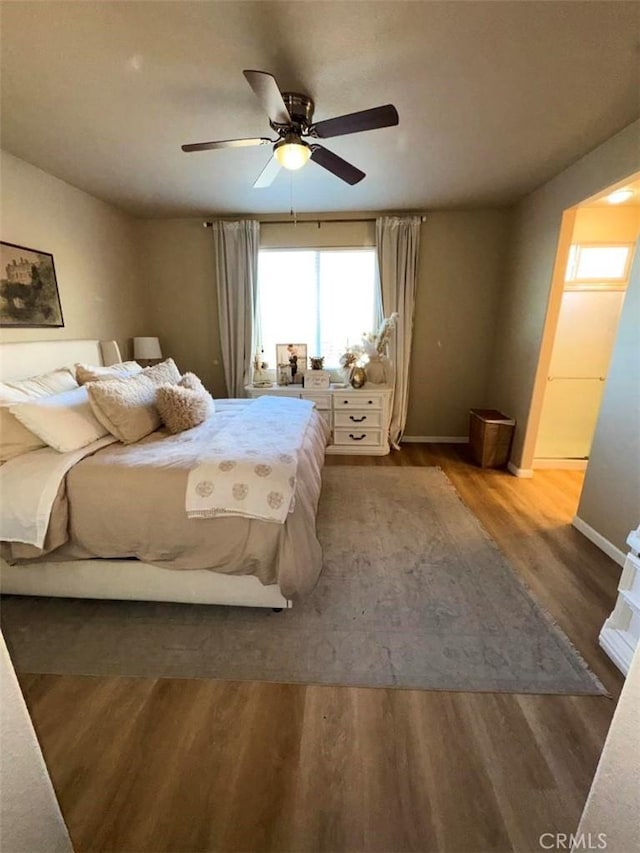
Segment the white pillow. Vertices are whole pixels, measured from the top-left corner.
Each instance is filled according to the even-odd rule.
[[[89,403],[87,389],[82,386],[70,391],[17,404],[10,406],[10,412],[26,427],[48,445],[60,452],[68,452],[80,449],[108,434],[108,430],[95,418]]]
[[[25,379],[8,382],[0,382],[0,464],[25,453],[44,447],[45,443],[11,414],[9,406],[21,402],[53,395],[79,387],[71,371],[65,368]]]
[[[143,368],[135,361],[128,361],[106,366],[98,366],[76,363],[75,368],[75,377],[78,383],[82,385],[92,381],[101,381],[110,380],[116,378],[125,378],[142,372]]]
[[[71,370],[66,368],[62,368],[24,379],[5,382],[0,382],[0,401],[5,394],[9,394],[11,401],[21,398],[28,399],[56,394],[79,387]]]

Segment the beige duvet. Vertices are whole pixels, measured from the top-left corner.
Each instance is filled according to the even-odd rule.
[[[305,435],[298,466],[295,510],[283,524],[236,517],[188,519],[185,510],[185,493],[188,473],[206,453],[207,442],[234,418],[234,406],[229,404],[197,428],[172,436],[161,430],[132,445],[112,444],[83,459],[68,472],[57,495],[43,551],[27,545],[5,544],[4,551],[10,562],[36,558],[54,560],[101,558],[133,558],[174,570],[205,569],[236,575],[255,574],[263,584],[278,583],[284,596],[291,598],[311,591],[321,570],[321,550],[316,536],[315,523],[327,435],[325,422],[314,412]]]

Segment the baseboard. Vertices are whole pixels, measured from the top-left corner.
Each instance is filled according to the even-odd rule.
[[[588,459],[552,458],[534,458],[533,463],[533,470],[540,470],[551,469],[556,470],[572,470],[585,471],[588,463]]]
[[[406,436],[406,435],[401,438],[401,443],[446,443],[465,444],[469,441],[468,436]]]
[[[580,518],[579,516],[575,516],[571,524],[588,539],[620,566],[624,566],[626,555],[617,547]]]
[[[533,469],[528,469],[520,468],[516,466],[510,461],[507,466],[508,470],[515,476],[519,478],[533,478]]]

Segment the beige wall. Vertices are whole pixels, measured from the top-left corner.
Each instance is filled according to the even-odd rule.
[[[65,326],[59,329],[1,329],[1,341],[55,340],[79,338],[117,339],[126,350],[133,335],[143,333],[143,295],[137,265],[137,247],[135,241],[135,219],[5,152],[0,152],[1,204],[1,240],[53,253]]]
[[[164,355],[173,357],[181,371],[194,371],[215,396],[227,396],[219,342],[217,302],[215,282],[215,267],[211,229],[205,229],[201,219],[180,219],[176,220],[149,220],[138,224],[138,237],[148,310],[145,334],[159,336]]]
[[[605,387],[577,516],[619,549],[626,553],[625,537],[640,523],[640,250],[637,246],[611,363]]]
[[[536,430],[526,430],[530,415],[539,416],[543,388],[542,375],[538,376],[538,366],[563,211],[640,170],[640,122],[639,120],[578,161],[555,178],[524,199],[516,208],[507,285],[502,295],[497,342],[490,374],[490,382],[496,405],[518,420],[511,460],[518,467],[531,468]]]
[[[510,217],[506,210],[484,210],[468,212],[442,212],[429,214],[422,226],[421,249],[407,435],[467,435],[468,408],[475,405],[491,405],[486,381],[495,328],[495,316],[502,280]],[[138,229],[145,280],[148,284],[149,327],[146,334],[159,334],[164,352],[175,357],[182,370],[193,369],[216,395],[226,393],[219,344],[212,232],[202,227],[202,220],[185,220],[145,221]],[[320,229],[316,220],[294,224],[262,223],[261,245],[271,247],[321,246],[375,246],[375,229],[373,221],[321,222]],[[355,214],[367,218],[370,213]]]
[[[261,225],[260,242],[261,246],[267,248],[291,248],[302,247],[323,248],[374,247],[376,242],[374,214],[359,214],[367,219],[337,222],[316,220],[307,222],[299,222],[295,225],[287,223],[271,223],[263,220]],[[345,216],[340,214],[335,214],[337,219]]]
[[[499,332],[496,321],[500,293],[504,283],[504,267],[508,246],[511,212],[507,210],[480,210],[476,211],[451,211],[430,213],[422,226],[416,308],[410,376],[409,413],[405,432],[407,436],[466,436],[468,432],[468,415],[470,407],[491,407],[496,402],[488,382],[490,362],[495,338]]]

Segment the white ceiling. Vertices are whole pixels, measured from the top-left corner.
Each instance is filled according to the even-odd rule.
[[[640,2],[524,2],[403,2],[316,2],[190,2],[3,2],[1,44],[2,148],[94,195],[138,215],[156,217],[251,212],[289,212],[291,197],[298,212],[423,209],[504,204],[514,201],[635,120],[640,112]],[[294,176],[282,171],[270,189],[256,190],[251,185],[270,155],[267,146],[184,154],[180,143],[271,134],[264,113],[242,75],[244,67],[273,72],[283,90],[304,91],[316,100],[316,120],[392,102],[400,114],[400,126],[328,140],[326,146],[366,171],[366,179],[352,188],[311,162]]]

